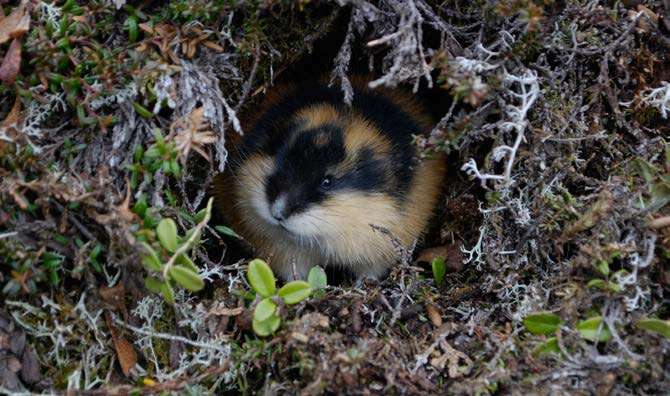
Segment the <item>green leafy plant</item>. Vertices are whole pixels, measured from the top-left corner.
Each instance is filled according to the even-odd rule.
[[[170,304],[174,303],[174,295],[173,286],[178,285],[188,290],[196,292],[204,288],[204,282],[198,274],[198,268],[187,253],[199,243],[200,233],[211,217],[213,198],[209,199],[207,207],[193,217],[200,220],[195,227],[187,231],[183,237],[179,236],[176,223],[170,218],[162,218],[156,226],[155,231],[150,236],[159,243],[151,243],[147,240],[141,242],[144,252],[142,257],[144,266],[150,273],[145,279],[145,286],[153,292],[162,294],[166,302]],[[146,209],[140,206],[139,210],[146,213]],[[139,203],[134,206],[136,210]]]
[[[524,319],[524,326],[533,334],[538,334],[547,335],[552,333],[557,330],[561,326],[561,322],[560,318],[556,315],[551,313],[534,313],[527,315]]]
[[[670,172],[662,172],[657,170],[657,167],[643,159],[638,157],[634,161],[637,174],[643,179],[648,187],[648,193],[649,197],[645,200],[644,205],[645,209],[651,212],[657,211],[670,202]],[[670,170],[670,144],[665,143],[666,152],[664,168]]]
[[[605,342],[611,337],[611,333],[608,326],[603,322],[601,316],[596,316],[585,320],[581,322],[577,325],[577,329],[582,337],[588,340],[595,342]]]
[[[240,237],[234,230],[226,226],[219,225],[214,227],[217,231],[223,235],[232,237],[237,238],[239,239]]]
[[[181,168],[178,159],[178,152],[174,141],[167,142],[160,129],[154,129],[154,135],[155,143],[151,144],[145,151],[142,145],[139,144],[134,154],[134,163],[125,166],[131,173],[130,185],[133,190],[138,186],[140,175],[147,183],[151,183],[155,178],[156,173],[162,169],[165,174],[170,174],[176,178],[180,176]]]
[[[656,333],[661,335],[666,338],[670,338],[670,320],[663,320],[656,318],[645,318],[640,320],[635,324],[637,328]]]
[[[327,277],[324,269],[318,266],[316,266],[311,268],[309,272],[307,277],[307,281],[312,289],[313,291],[313,295],[321,297],[326,294],[324,290],[327,286]]]
[[[618,251],[613,253],[606,259],[597,260],[593,265],[596,270],[602,277],[590,280],[587,284],[587,287],[594,287],[606,291],[618,293],[622,292],[622,288],[617,281],[619,277],[628,274],[627,270],[623,269],[613,272],[610,269],[610,262],[622,253]]]
[[[277,291],[275,278],[272,269],[264,260],[256,259],[250,262],[247,274],[247,278],[253,290],[258,297],[262,297],[256,304],[253,315],[252,328],[257,335],[263,337],[267,336],[275,332],[280,326],[281,320],[277,312],[277,308],[282,304],[291,305],[299,303],[309,297],[312,291],[309,283],[301,280],[293,281],[286,284]]]
[[[550,337],[545,341],[537,346],[536,351],[540,353],[548,354],[553,353],[559,354],[560,353],[560,349],[558,343],[558,339],[555,337]]]
[[[440,258],[435,258],[432,263],[432,270],[435,281],[438,286],[441,284],[446,274],[446,264],[444,259]]]

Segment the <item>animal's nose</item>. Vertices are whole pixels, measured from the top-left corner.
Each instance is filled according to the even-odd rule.
[[[284,220],[283,215],[280,211],[276,210],[274,206],[273,205],[272,215],[275,220],[280,221]]]
[[[286,216],[286,196],[279,196],[271,205],[270,211],[273,218],[279,221],[285,220]]]

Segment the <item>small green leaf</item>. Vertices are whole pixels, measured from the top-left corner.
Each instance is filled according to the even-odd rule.
[[[252,327],[255,333],[259,336],[264,337],[269,335],[275,332],[279,328],[281,320],[278,316],[274,315],[264,321],[260,321],[253,319],[252,323]]]
[[[187,219],[193,222],[194,221],[194,217],[192,216],[187,212],[183,210],[179,210],[178,213],[182,218]]]
[[[149,269],[155,271],[162,271],[162,265],[156,253],[152,247],[146,242],[142,242],[141,245],[145,251],[142,257],[144,266]]]
[[[143,156],[144,152],[142,144],[138,144],[138,145],[136,148],[134,155],[134,162],[139,163],[141,160]]]
[[[96,122],[96,118],[86,116],[86,115],[85,111],[82,105],[77,105],[76,109],[79,122],[82,126],[92,125]]]
[[[146,157],[148,159],[153,159],[159,157],[161,154],[160,150],[155,146],[153,145],[151,146],[150,146],[148,150],[144,152],[144,157]]]
[[[602,322],[602,318],[600,316],[596,316],[585,320],[581,322],[577,325],[577,329],[582,337],[588,340],[596,342],[604,342],[608,340],[611,336],[611,332],[606,324]]]
[[[560,318],[556,315],[551,313],[533,313],[535,314],[530,314],[524,318],[524,325],[531,333],[536,334],[550,334],[559,328],[561,322]]]
[[[51,270],[53,271],[50,271],[50,277],[52,284],[52,285],[57,286],[59,282],[59,277],[56,271],[55,270]]]
[[[67,12],[71,10],[75,5],[76,7],[76,1],[74,0],[67,0],[61,7],[61,11],[63,12]]]
[[[644,159],[638,157],[634,159],[634,164],[638,173],[647,183],[653,181],[655,178],[657,173],[655,167]]]
[[[663,182],[659,182],[652,185],[650,189],[651,197],[651,201],[646,209],[650,211],[655,211],[665,206],[670,200],[670,184]]]
[[[154,137],[156,141],[156,146],[160,149],[164,150],[165,148],[165,140],[161,130],[159,128],[155,128],[154,131]]]
[[[604,289],[606,285],[605,281],[601,279],[593,279],[587,283],[587,287],[595,287],[600,289]]]
[[[312,289],[324,289],[327,285],[327,276],[323,268],[316,266],[311,268],[309,272],[307,277],[307,281],[309,285]]]
[[[170,218],[163,218],[159,223],[156,229],[157,236],[161,244],[168,252],[173,253],[177,248],[178,239],[177,228],[176,223]]]
[[[165,194],[168,201],[170,207],[175,207],[176,205],[176,199],[173,193],[168,189],[164,189],[163,191]]]
[[[608,276],[610,272],[610,271],[608,262],[604,260],[599,260],[596,264],[596,268],[601,275]]]
[[[145,287],[150,291],[154,293],[161,293],[162,282],[155,278],[148,275],[145,279]]]
[[[446,264],[443,258],[437,258],[433,260],[432,265],[432,270],[435,281],[438,286],[442,283],[443,280],[446,273]]]
[[[138,37],[138,24],[137,17],[133,15],[130,15],[127,20],[128,24],[129,38],[130,42],[136,42]]]
[[[169,273],[170,277],[183,287],[188,290],[196,292],[201,290],[204,286],[204,281],[199,277],[198,273],[184,266],[179,265],[175,265],[170,268]]]
[[[560,349],[558,345],[558,341],[556,337],[551,337],[541,344],[538,345],[537,350],[538,352],[546,354],[553,353],[559,354],[560,353]]]
[[[274,315],[277,307],[277,305],[268,298],[265,298],[259,302],[256,306],[254,310],[254,314],[253,318],[258,321],[262,322],[268,319],[273,315]]]
[[[312,290],[308,282],[299,280],[297,281],[293,281],[286,284],[278,291],[278,296],[283,298],[284,302],[288,305],[296,304],[306,299],[310,295]]]
[[[268,297],[274,294],[276,289],[276,285],[274,275],[268,264],[264,260],[256,259],[250,262],[247,274],[247,277],[250,284],[254,291],[264,297]]]
[[[171,159],[169,162],[170,166],[170,170],[174,177],[179,177],[180,171],[180,166],[177,160],[175,159]]]
[[[174,304],[175,300],[174,293],[169,283],[165,282],[161,284],[160,289],[162,295],[165,301],[170,305]]]
[[[71,13],[75,15],[83,15],[86,11],[85,9],[77,5],[76,5],[72,7]]]
[[[90,257],[91,259],[95,259],[98,257],[102,250],[102,245],[98,243],[97,243],[93,249],[91,250]]]
[[[150,111],[137,102],[133,102],[133,106],[136,112],[141,116],[147,118],[151,118],[155,115]]]
[[[175,259],[175,263],[178,264],[182,265],[187,268],[196,273],[198,273],[199,269],[198,268],[193,262],[190,257],[187,256],[183,254],[181,254]]]
[[[657,333],[661,335],[666,338],[670,338],[670,320],[663,320],[656,318],[645,318],[640,320],[636,324],[637,328]]]
[[[204,219],[207,212],[207,209],[205,208],[198,212],[197,212],[193,218],[193,220],[195,223],[199,223]]]
[[[220,226],[215,226],[215,229],[222,234],[228,236],[234,237],[239,239],[240,237],[235,231],[228,227],[219,225]]]
[[[148,207],[147,200],[147,195],[146,193],[142,193],[136,204],[134,205],[132,210],[136,213],[142,218],[144,218],[144,216]]]
[[[180,237],[178,242],[179,244],[183,244],[188,240],[189,240],[192,235],[196,230],[195,228],[187,230],[183,237]],[[194,242],[194,246],[195,246],[199,245],[201,238],[200,232],[197,233],[199,234],[195,237]]]
[[[143,224],[145,228],[147,228],[151,229],[156,228],[159,223],[162,219],[159,215],[155,215],[155,210],[153,209],[148,209],[143,219]]]

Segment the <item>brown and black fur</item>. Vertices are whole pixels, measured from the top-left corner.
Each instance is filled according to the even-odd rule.
[[[341,90],[319,82],[280,87],[269,94],[244,138],[235,148],[227,171],[216,179],[213,190],[217,208],[222,211],[229,225],[257,249],[257,256],[271,259],[271,265],[283,279],[292,279],[294,266],[299,278],[303,276],[314,265],[344,267],[358,276],[381,277],[397,261],[396,254],[388,236],[372,229],[371,224],[388,229],[407,246],[420,238],[431,218],[439,197],[445,166],[443,156],[437,155],[429,159],[417,160],[412,135],[427,134],[434,124],[411,94],[398,90],[368,90],[364,81],[356,81],[353,104],[349,107],[343,102]]]

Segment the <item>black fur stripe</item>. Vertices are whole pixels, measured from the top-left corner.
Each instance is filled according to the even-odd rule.
[[[356,89],[352,108],[358,113],[373,123],[391,143],[393,148],[389,167],[396,182],[391,191],[399,195],[408,190],[413,175],[412,168],[415,153],[415,149],[411,143],[412,139],[411,135],[420,133],[418,123],[413,119],[412,115],[401,108],[389,98],[373,92],[366,92]],[[319,104],[330,104],[337,108],[346,109],[341,90],[335,86],[330,88],[323,84],[304,84],[297,87],[296,91],[277,104],[268,109],[258,120],[253,130],[246,134],[243,142],[242,153],[246,155],[256,151],[260,151],[272,156],[276,154],[292,128],[291,119],[300,109]],[[371,189],[374,182],[370,182],[371,185],[360,184],[356,187],[366,190]],[[378,172],[381,168],[378,164],[370,165],[370,172]]]

